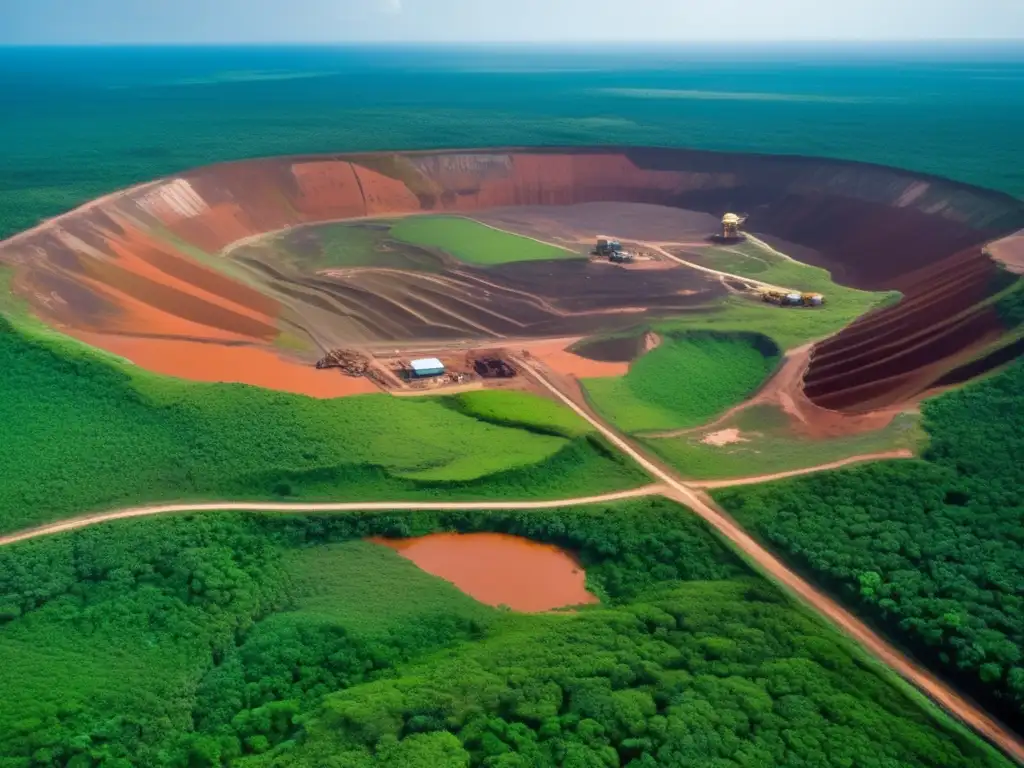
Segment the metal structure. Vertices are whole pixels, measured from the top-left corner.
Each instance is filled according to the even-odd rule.
[[[481,357],[474,360],[472,364],[476,374],[483,378],[510,378],[516,376],[516,370],[511,365],[501,358],[495,357]]]
[[[762,300],[766,302],[788,307],[819,307],[825,305],[825,298],[822,294],[816,293],[802,293],[769,289],[761,289],[760,293]]]
[[[407,368],[409,375],[413,378],[424,378],[440,376],[444,374],[445,370],[444,364],[438,358],[425,358],[411,361]]]
[[[725,213],[722,219],[722,237],[725,239],[738,239],[742,237],[740,228],[745,222],[747,217],[744,215],[738,215],[734,213]]]
[[[608,256],[622,252],[622,247],[619,241],[602,237],[597,239],[594,251],[597,255]]]

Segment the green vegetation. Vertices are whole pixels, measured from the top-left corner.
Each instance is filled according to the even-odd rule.
[[[569,348],[570,352],[589,359],[606,362],[631,362],[644,353],[647,330],[642,327],[635,327],[622,332],[603,335],[584,339]]]
[[[577,258],[578,254],[561,248],[497,229],[467,218],[448,216],[412,216],[401,220],[390,230],[391,236],[412,244],[440,249],[464,261],[482,265],[495,265],[509,262]]]
[[[352,267],[371,267],[410,270],[438,271],[439,259],[415,246],[400,242],[390,237],[390,230],[395,221],[384,219],[375,219],[370,221],[324,223],[292,229],[239,248],[232,253],[233,257],[269,261],[273,264],[289,264],[303,271]]]
[[[754,299],[737,296],[730,296],[716,306],[703,311],[652,321],[650,328],[659,333],[670,333],[705,330],[723,333],[743,332],[758,333],[769,337],[783,350],[791,349],[815,340],[824,338],[844,328],[858,317],[860,313],[841,310],[834,306],[826,306],[819,308],[783,308]]]
[[[710,428],[672,437],[642,437],[640,441],[664,459],[685,477],[700,480],[708,480],[760,475],[805,468],[836,461],[849,457],[902,449],[916,450],[923,441],[918,417],[913,414],[901,414],[885,427],[875,431],[839,437],[810,440],[793,432],[786,416],[775,407],[757,405],[739,412],[736,416]],[[717,446],[703,442],[707,435],[730,429],[739,429],[739,441]]]
[[[931,439],[923,461],[884,463],[761,486],[722,490],[714,496],[742,523],[904,643],[939,672],[950,677],[1008,721],[1019,723],[1024,705],[1024,511],[1024,414],[1017,405],[1024,383],[1024,361],[1017,360],[1007,371],[923,404],[924,425]]]
[[[807,328],[806,335],[802,332],[797,343],[821,337],[838,330],[872,309],[900,299],[898,292],[871,292],[846,287],[835,283],[827,270],[796,261],[758,240],[749,240],[732,246],[711,246],[685,251],[681,257],[698,264],[800,292],[819,292],[826,297],[826,305],[811,309],[765,306],[766,310],[776,312],[780,317],[762,317],[766,333],[776,338],[776,324],[780,333],[786,335],[790,329]],[[783,343],[785,349],[795,344]]]
[[[1001,319],[1008,329],[1013,330],[1017,329],[1024,324],[1024,278],[1018,278],[1009,289],[1005,291],[995,304],[996,309]]]
[[[855,652],[845,639],[798,609],[727,550],[697,519],[664,499],[625,504],[527,513],[295,516],[223,514],[120,522],[0,549],[0,687],[0,763],[6,766],[317,766],[440,766],[671,765],[881,765],[1007,768],[1008,763]],[[355,540],[374,535],[418,535],[438,530],[507,532],[572,547],[587,569],[589,585],[605,602],[574,614],[520,615],[482,606],[385,548]]]
[[[332,622],[345,627],[348,633],[376,638],[438,616],[448,615],[485,623],[493,618],[494,610],[477,602],[448,582],[431,576],[388,547],[360,540],[353,540],[289,550],[284,562],[286,570],[292,577],[297,598],[286,616],[294,618],[301,613],[305,618]]]
[[[551,400],[539,398],[524,392],[492,390],[484,390],[465,393],[446,399],[447,403],[460,412],[479,420],[493,424],[527,430],[535,433],[556,435],[567,438],[578,438],[593,431],[586,421],[575,413]]]
[[[404,399],[378,395],[324,401],[241,385],[191,383],[152,375],[49,332],[45,336],[21,330],[0,317],[0,420],[5,425],[0,457],[5,470],[0,485],[0,530],[8,531],[100,508],[179,498],[293,498],[337,500],[427,498],[530,498],[599,493],[643,484],[644,474],[581,429],[569,412],[527,396],[485,391],[449,406],[443,399]],[[547,419],[565,431],[537,429],[536,419]]]
[[[725,334],[704,332],[666,334],[659,346],[636,361],[625,376],[589,379],[583,382],[588,397],[598,411],[623,431],[634,432],[684,428],[698,425],[752,394],[774,369],[779,357],[779,349],[766,337],[755,334]]]

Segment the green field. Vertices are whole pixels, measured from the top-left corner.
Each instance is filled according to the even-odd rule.
[[[401,399],[381,394],[323,401],[244,385],[195,383],[155,376],[51,332],[29,330],[0,318],[0,416],[5,428],[0,450],[0,530],[7,531],[97,509],[149,501],[201,498],[354,500],[358,499],[563,497],[616,490],[642,484],[646,477],[630,464],[608,452],[567,410],[530,396],[496,391],[454,398]],[[537,420],[562,426],[562,431],[538,429]]]
[[[358,222],[335,222],[303,226],[275,234],[232,251],[233,258],[251,258],[276,264],[286,264],[302,272],[324,269],[360,267],[370,267],[409,270],[431,271],[439,268],[438,259],[418,248],[398,241],[390,236],[390,229],[394,224],[394,220],[375,219]]]
[[[641,442],[687,478],[698,480],[710,480],[759,475],[811,467],[854,456],[903,449],[917,450],[923,442],[918,416],[911,414],[898,415],[886,428],[857,435],[811,440],[793,433],[784,413],[772,406],[754,406],[711,428],[673,437],[641,437]],[[741,441],[718,446],[702,443],[704,436],[726,429],[739,429]]]
[[[467,218],[448,216],[412,216],[401,220],[389,231],[392,237],[416,245],[440,249],[466,262],[482,265],[494,265],[512,262],[524,261],[578,258],[579,254],[551,245],[490,227]]]
[[[664,499],[527,513],[438,513],[308,516],[217,514],[119,522],[0,549],[0,752],[4,766],[243,766],[442,768],[446,766],[496,766],[619,765],[622,757],[667,765],[897,765],[912,768],[1007,768],[1008,764],[854,649],[844,637],[814,619],[742,563],[696,517]],[[373,535],[417,535],[442,530],[510,532],[575,550],[603,604],[568,613],[521,615],[481,605],[385,548],[358,540]]]
[[[734,298],[728,299],[721,322],[738,322],[745,327],[751,312],[757,315],[765,333],[777,339],[785,349],[813,339],[821,338],[841,329],[858,317],[875,308],[899,300],[898,292],[871,292],[846,287],[835,283],[827,270],[796,261],[757,240],[748,240],[737,245],[704,247],[681,252],[681,257],[700,265],[800,292],[819,292],[826,297],[826,305],[816,308],[792,308],[765,304],[757,310],[737,304],[750,302]]]
[[[291,620],[329,622],[344,626],[348,633],[370,638],[384,636],[437,615],[486,622],[494,618],[495,610],[472,599],[447,581],[431,576],[391,549],[379,544],[355,540],[289,551],[285,561],[285,569],[292,577],[298,597],[285,616]]]
[[[779,359],[779,351],[768,338],[754,334],[724,334],[704,332],[666,334],[659,346],[633,363],[625,376],[582,380],[586,395],[595,408],[618,428],[629,433],[686,428],[699,425],[751,395],[773,371]]]

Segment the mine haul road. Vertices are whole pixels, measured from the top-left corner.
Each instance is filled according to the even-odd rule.
[[[592,427],[649,473],[658,483],[626,491],[595,496],[544,501],[291,503],[251,502],[186,503],[134,507],[77,517],[1,536],[0,547],[118,520],[169,514],[183,514],[213,511],[248,511],[290,514],[326,512],[330,513],[380,511],[471,510],[538,510],[605,503],[650,496],[665,496],[685,505],[698,514],[741,551],[765,574],[857,642],[863,649],[912,684],[931,699],[1000,749],[1013,760],[1024,766],[1024,744],[1014,734],[894,648],[846,610],[805,581],[759,544],[709,498],[646,457],[630,443],[557,387],[531,362],[516,357],[514,361],[557,399],[590,423]],[[712,483],[717,487],[743,484],[770,479],[771,475]],[[832,468],[847,461],[801,470],[797,474]]]
[[[792,571],[748,534],[707,496],[690,488],[679,479],[645,456],[628,441],[562,391],[529,361],[519,358],[514,361],[531,374],[537,382],[561,402],[587,421],[613,445],[627,455],[670,491],[668,495],[696,512],[747,556],[764,574],[781,585],[854,640],[864,649],[1020,764],[1024,765],[1024,742],[977,706],[971,703],[889,644],[862,622]]]

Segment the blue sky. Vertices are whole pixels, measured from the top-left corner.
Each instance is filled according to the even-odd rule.
[[[526,41],[536,42],[606,40],[641,41],[732,40],[904,40],[950,38],[1024,38],[1024,0],[263,0],[261,0],[0,0],[0,43],[185,43],[434,41],[443,42]]]

